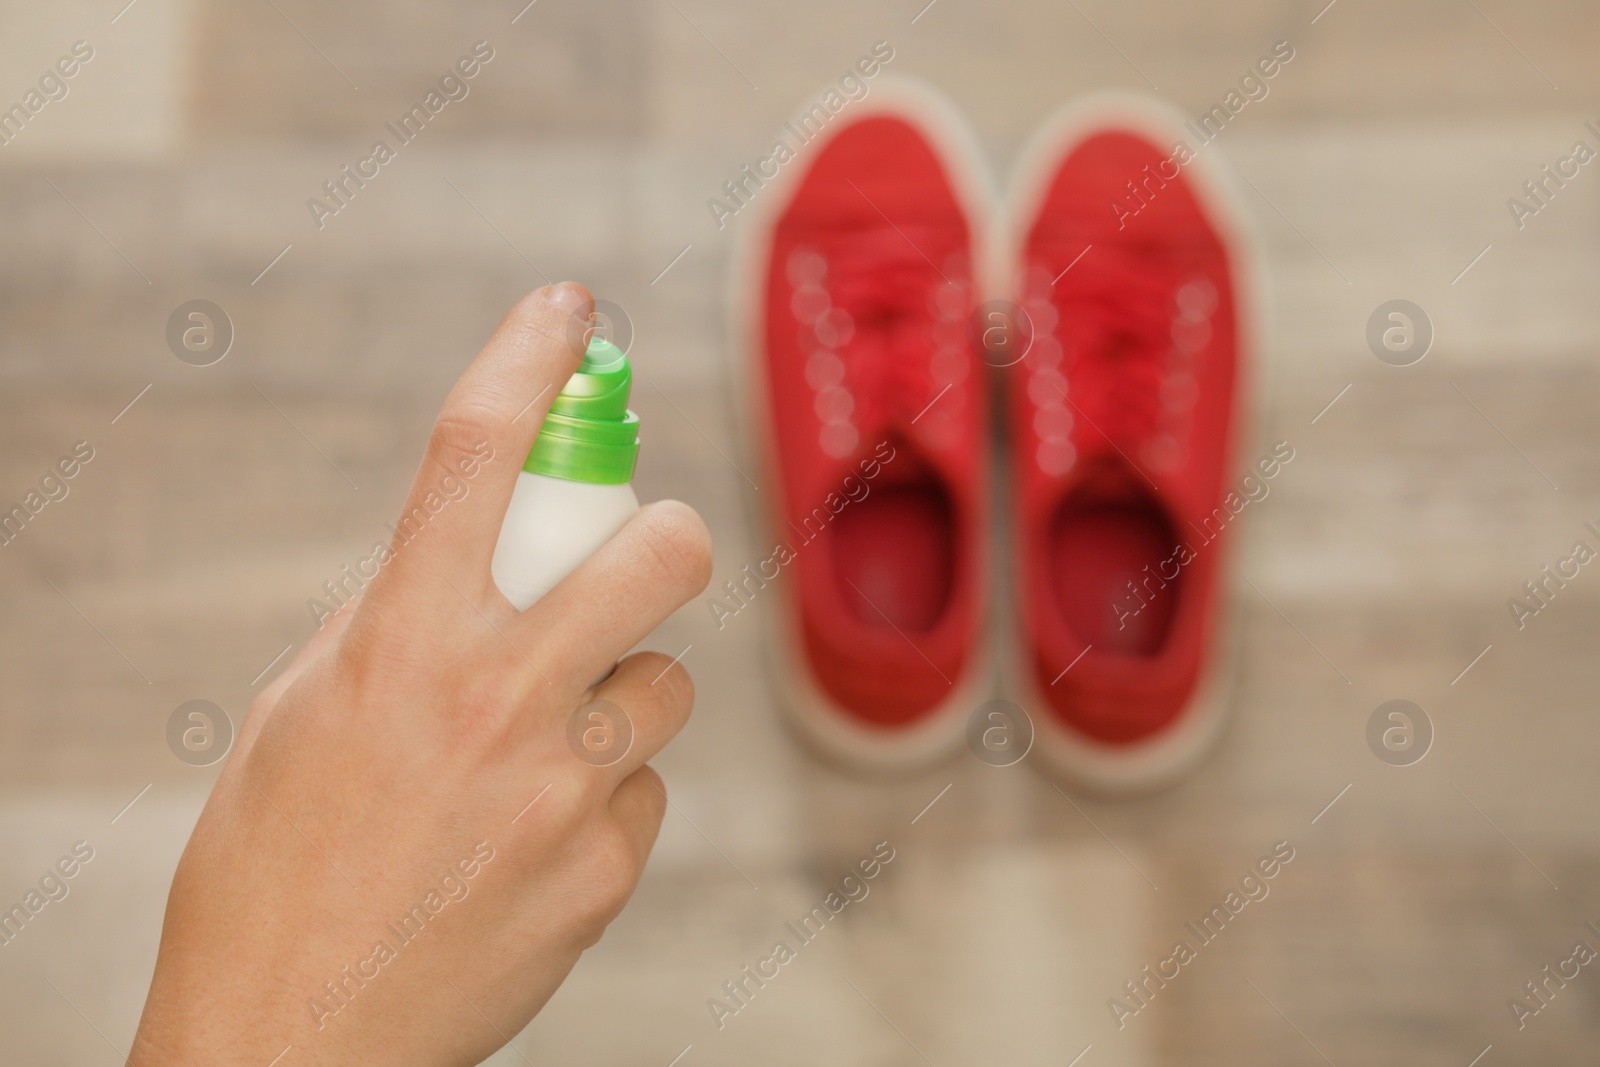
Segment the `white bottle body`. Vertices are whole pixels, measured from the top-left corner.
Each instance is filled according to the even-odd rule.
[[[526,610],[622,528],[639,507],[631,484],[595,484],[568,480],[522,471],[518,477],[493,556],[491,570],[496,585],[518,610]]]

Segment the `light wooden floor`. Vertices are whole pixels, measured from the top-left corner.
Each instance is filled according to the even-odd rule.
[[[636,900],[501,1064],[585,1062],[692,1064],[1030,1064],[1130,1065],[1439,1064],[1592,1062],[1600,1029],[1600,977],[1585,971],[1519,1032],[1505,1002],[1600,922],[1596,690],[1600,579],[1586,570],[1519,632],[1505,602],[1600,520],[1599,176],[1586,170],[1520,231],[1504,201],[1581,137],[1600,79],[1587,55],[1600,15],[1579,3],[1446,5],[1317,4],[971,4],[819,5],[548,3],[427,6],[277,4],[330,57],[326,63],[271,6],[144,0],[120,16],[85,1],[51,12],[0,2],[0,103],[20,94],[76,38],[93,41],[97,58],[0,158],[0,497],[7,507],[77,440],[97,456],[0,559],[0,905],[9,906],[76,839],[91,841],[97,859],[0,957],[0,1064],[116,1064],[138,1017],[170,871],[214,774],[174,760],[161,733],[176,704],[201,696],[239,714],[271,659],[310,634],[305,598],[379,534],[397,506],[439,398],[505,306],[547,274],[579,277],[632,313],[645,435],[639,495],[689,499],[712,525],[718,581],[760,555],[745,524],[723,376],[727,235],[710,224],[703,200],[765,147],[770,131],[880,37],[895,42],[894,70],[935,80],[969,113],[1002,176],[1029,130],[1061,102],[1098,86],[1151,87],[1193,115],[1215,103],[1256,56],[1287,37],[1298,56],[1218,143],[1233,165],[1265,259],[1265,432],[1297,449],[1266,502],[1247,510],[1239,596],[1246,636],[1235,720],[1214,759],[1174,791],[1128,804],[1064,795],[1025,765],[1000,771],[967,759],[904,782],[868,783],[817,766],[780,727],[747,614],[718,632],[704,603],[688,606],[649,642],[686,658],[701,693],[695,719],[659,763],[676,803]],[[303,201],[479,37],[498,49],[474,88],[320,233]],[[897,855],[864,899],[719,1031],[705,1004],[882,839]],[[1106,1006],[1281,839],[1297,854],[1271,888],[1119,1032]],[[188,368],[167,353],[162,330],[172,307],[200,295],[223,304],[239,331],[233,352],[214,368]],[[1362,340],[1368,313],[1396,296],[1422,303],[1439,331],[1431,355],[1410,369],[1380,365]],[[1379,763],[1363,740],[1371,710],[1399,696],[1424,706],[1438,733],[1428,758],[1403,770]]]

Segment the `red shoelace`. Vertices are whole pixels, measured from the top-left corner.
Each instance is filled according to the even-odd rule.
[[[1062,366],[1069,382],[1068,393],[1079,414],[1116,446],[1132,454],[1154,433],[1161,409],[1159,393],[1166,359],[1172,347],[1173,279],[1144,260],[1118,251],[1093,249],[1087,255],[1101,258],[1077,278],[1064,279],[1054,302],[1059,318],[1055,333],[1062,345]]]
[[[820,242],[829,265],[822,286],[831,298],[831,308],[816,321],[817,339],[837,353],[844,367],[841,385],[853,398],[852,422],[868,434],[906,427],[947,383],[935,381],[932,366],[938,328],[964,331],[959,309],[953,322],[938,323],[937,310],[941,299],[963,306],[965,287],[943,275],[918,249],[943,247],[937,235],[910,227],[882,227]]]

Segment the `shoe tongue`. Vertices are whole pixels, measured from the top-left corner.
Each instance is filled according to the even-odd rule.
[[[850,225],[812,228],[799,242],[786,267],[796,313],[809,337],[802,340],[807,380],[815,390],[825,461],[816,468],[813,489],[826,492],[880,450],[903,453],[908,443],[931,442],[929,432],[941,419],[938,396],[950,381],[935,381],[942,328],[955,328],[959,345],[965,326],[958,311],[951,323],[939,319],[945,304],[965,309],[969,283],[965,259],[952,261],[952,253],[965,248],[965,235],[950,227],[896,217],[893,223],[874,213],[870,223],[853,218]],[[918,449],[946,477],[951,473],[932,447]],[[960,299],[940,301],[945,287],[954,283]]]
[[[1103,270],[1098,266],[1096,271],[1063,287],[1058,297],[1063,342],[1069,358],[1070,400],[1092,427],[1118,449],[1136,448],[1153,432],[1159,409],[1162,363],[1171,347],[1170,287],[1163,281],[1132,270]]]
[[[915,426],[945,383],[934,383],[933,360],[939,341],[937,316],[942,290],[957,283],[935,264],[944,258],[949,236],[930,227],[884,228],[855,236],[830,263],[828,288],[835,307],[850,318],[850,337],[839,348],[858,393],[863,435],[892,433],[914,438],[918,432]]]
[[[1127,461],[1113,454],[1101,456],[1087,464],[1071,489],[1073,496],[1083,503],[1102,506],[1130,505],[1148,502],[1154,493],[1150,485],[1138,472],[1130,469]]]

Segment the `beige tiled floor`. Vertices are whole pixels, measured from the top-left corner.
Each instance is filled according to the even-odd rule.
[[[1519,1032],[1505,1002],[1600,918],[1595,645],[1600,589],[1586,573],[1519,632],[1505,603],[1600,516],[1598,184],[1587,171],[1519,232],[1504,200],[1584,133],[1596,12],[1581,3],[1453,5],[1317,4],[934,4],[800,6],[663,2],[519,5],[251,5],[143,0],[126,11],[0,2],[0,101],[21,93],[73,39],[93,40],[98,57],[0,160],[0,502],[16,497],[77,439],[93,442],[97,459],[0,558],[0,904],[15,897],[77,839],[97,849],[72,891],[0,953],[0,1064],[116,1064],[137,1019],[170,870],[213,775],[173,760],[161,736],[172,707],[199,696],[240,712],[269,660],[310,633],[304,600],[392,515],[440,396],[505,306],[547,274],[579,277],[632,312],[646,440],[639,492],[691,500],[713,527],[719,579],[753,557],[726,397],[722,290],[729,236],[710,225],[703,202],[795,106],[879,37],[896,43],[895,71],[934,79],[971,115],[1000,175],[1033,125],[1076,92],[1149,85],[1190,113],[1209,106],[1256,54],[1287,37],[1298,58],[1223,141],[1266,258],[1266,429],[1297,452],[1265,503],[1247,513],[1239,592],[1246,638],[1235,720],[1215,758],[1176,790],[1133,803],[1064,796],[1025,766],[998,771],[968,759],[899,783],[866,783],[815,765],[778,724],[751,617],[715,630],[704,603],[684,608],[649,643],[686,656],[700,687],[697,717],[659,763],[676,803],[636,901],[501,1063],[591,1062],[692,1063],[991,1064],[1098,1064],[1471,1063],[1586,1064],[1600,1036],[1600,980],[1585,972]],[[303,201],[478,38],[498,49],[473,91],[321,232]],[[720,1031],[705,1002],[880,839],[898,852],[872,892]],[[1280,839],[1298,851],[1270,892],[1119,1032],[1105,1006]],[[1434,352],[1403,371],[1374,361],[1361,338],[1371,308],[1397,295],[1421,302],[1439,329]],[[195,295],[223,303],[239,331],[228,358],[201,371],[173,360],[161,336],[170,309]],[[1385,767],[1364,746],[1366,716],[1395,696],[1420,702],[1438,728],[1434,751],[1411,769]]]

